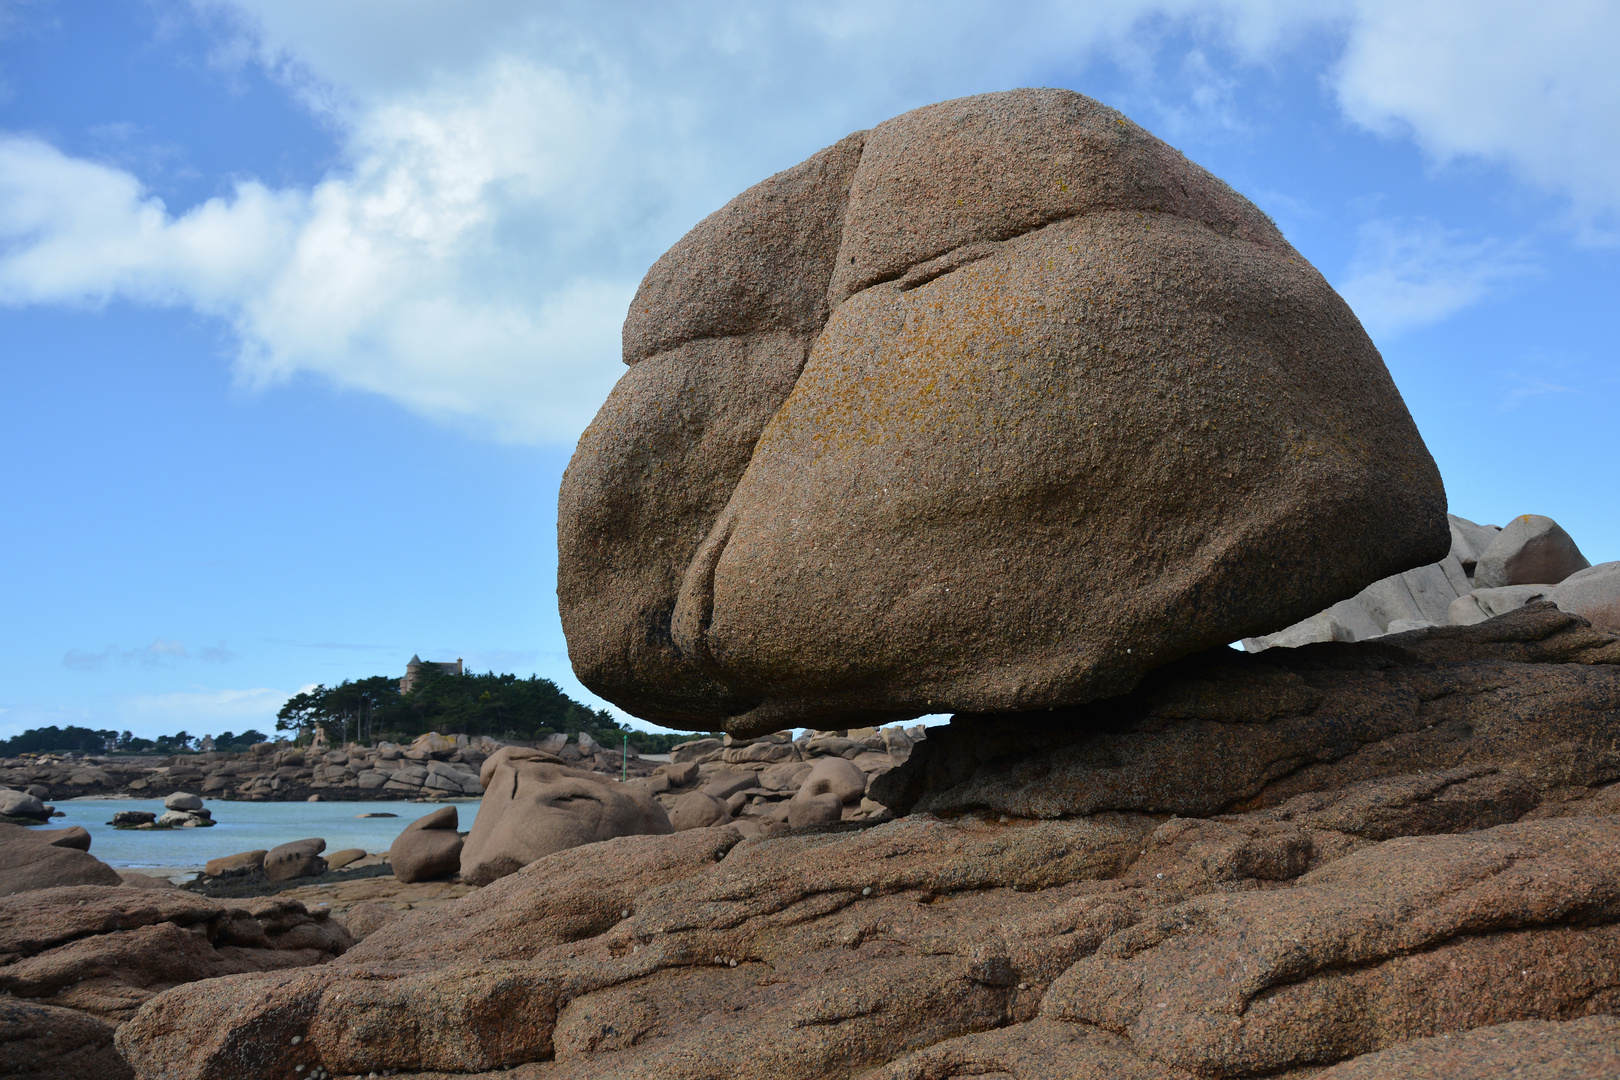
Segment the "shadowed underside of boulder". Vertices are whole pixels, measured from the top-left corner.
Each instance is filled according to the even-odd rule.
[[[402,915],[323,968],[220,979],[202,1001],[179,990],[150,1001],[117,1037],[140,1078],[272,1077],[303,1061],[340,1073],[465,1074],[560,1080],[615,1078],[940,1080],[972,1076],[1174,1079],[1304,1075],[1328,1065],[1345,1077],[1602,1076],[1620,1043],[1610,1014],[1620,1007],[1620,688],[1620,639],[1546,605],[1476,626],[1233,658],[1236,668],[1175,664],[1140,692],[1150,703],[1115,720],[1109,767],[1137,777],[1133,807],[1041,820],[974,810],[948,816],[920,813],[870,828],[746,839],[730,826],[615,839],[546,856],[451,906]],[[1187,732],[1205,724],[1292,743],[1294,765],[1251,792],[1215,796],[1205,779],[1155,765],[1160,746],[1131,733]],[[1095,753],[1091,771],[1069,770],[1070,805],[1100,781]],[[1211,801],[1193,817],[1167,813],[1184,786]],[[1443,704],[1456,713],[1411,728],[1409,712]],[[1053,757],[1041,731],[1027,728],[1029,762]],[[1337,730],[1357,749],[1324,753],[1320,736]],[[1020,754],[1010,727],[999,750],[1008,768]],[[1448,758],[1436,750],[1460,742],[1473,749]]]
[[[1377,352],[1346,305],[1250,202],[1115,111],[1068,91],[1024,90],[931,105],[854,136],[746,192],[697,227],[649,271],[624,327],[627,372],[583,438],[564,479],[559,507],[559,598],[572,661],[586,686],[641,716],[673,726],[753,734],[807,722],[824,728],[932,712],[1037,710],[1126,692],[1152,667],[1199,649],[1292,622],[1388,574],[1444,555],[1449,535],[1439,477]]]

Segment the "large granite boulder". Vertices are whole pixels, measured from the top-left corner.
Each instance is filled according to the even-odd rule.
[[[671,726],[755,735],[789,726],[840,726],[932,712],[1042,710],[1128,691],[1153,667],[1202,648],[1287,625],[1389,574],[1443,557],[1450,539],[1440,478],[1376,350],[1347,306],[1254,205],[1119,113],[1066,90],[1021,90],[930,105],[853,136],[747,191],[700,224],[648,271],[624,326],[626,373],[579,444],[560,491],[558,594],[573,665],[587,687],[636,714]]]
[[[669,816],[648,790],[594,773],[563,766],[547,753],[515,747],[502,748],[484,762],[480,775],[487,789],[460,855],[460,870],[463,880],[482,885],[511,873],[540,858],[568,848],[629,835],[671,833]]]

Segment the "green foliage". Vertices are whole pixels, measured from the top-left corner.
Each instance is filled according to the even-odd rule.
[[[295,731],[300,739],[312,737],[316,726],[324,728],[333,742],[343,736],[343,721],[348,720],[348,735],[368,741],[383,739],[406,741],[428,731],[530,740],[561,732],[575,738],[582,730],[610,749],[620,746],[627,732],[632,746],[642,753],[666,752],[669,745],[702,736],[650,734],[623,727],[605,710],[594,710],[568,697],[553,681],[537,677],[521,679],[511,674],[453,674],[434,672],[423,674],[409,694],[399,694],[397,678],[377,676],[330,687],[320,686],[290,698],[278,714],[277,731]]]
[[[136,738],[128,731],[121,733],[110,730],[95,730],[71,725],[61,729],[55,725],[29,730],[0,743],[0,756],[14,756],[24,753],[102,753],[113,752],[137,753],[152,751],[170,754],[192,750],[195,739],[184,731],[152,739]]]
[[[41,728],[31,729],[0,743],[0,755],[15,756],[24,753],[68,752],[79,753],[106,753],[109,741],[116,741],[119,733],[109,730],[96,730],[70,725],[62,729],[53,725]]]

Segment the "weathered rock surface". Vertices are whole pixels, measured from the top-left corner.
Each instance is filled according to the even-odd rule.
[[[1594,1016],[1567,1022],[1527,1021],[1485,1027],[1456,1034],[1416,1040],[1391,1049],[1366,1055],[1318,1074],[1318,1080],[1475,1080],[1500,1077],[1515,1080],[1599,1080],[1620,1075],[1620,1021],[1611,1016]]]
[[[1261,1075],[1402,1076],[1602,1076],[1619,1044],[1620,959],[1620,640],[1544,603],[1474,627],[1421,631],[1376,642],[1190,657],[1114,704],[1069,715],[1069,740],[1029,723],[998,729],[966,716],[915,745],[910,763],[886,775],[952,811],[747,839],[735,825],[610,840],[549,855],[450,905],[393,916],[342,957],[318,968],[219,979],[202,1000],[177,991],[152,1000],[118,1034],[140,1078],[274,1077],[303,1062],[335,1073],[484,1074],[545,1080],[878,1077],[905,1080],[976,1076],[1185,1080]],[[1166,748],[1188,739],[1207,763],[1194,774]],[[1033,805],[1013,798],[1012,774],[1044,783]],[[1052,759],[1069,762],[1046,773],[1017,771]]]
[[[114,1026],[82,1012],[40,1003],[0,997],[0,1075],[41,1080],[130,1080],[132,1071],[113,1045]]]
[[[1576,572],[1548,591],[1547,597],[1561,609],[1584,617],[1597,629],[1620,633],[1620,562],[1607,562]]]
[[[0,1018],[0,1062],[12,1038],[25,1041],[41,1064],[33,1066],[39,1076],[81,1075],[68,1072],[80,1059],[111,1076],[128,1076],[110,1064],[111,1026],[128,1019],[147,1000],[171,987],[229,974],[284,969],[325,963],[353,944],[345,927],[318,911],[311,914],[300,903],[274,898],[224,904],[175,889],[152,890],[123,887],[77,886],[35,891],[0,899],[0,995],[0,1004],[12,1010]],[[40,1041],[31,1024],[48,1024],[60,1038]],[[28,1010],[37,1004],[51,1007],[43,1013]]]
[[[481,777],[487,789],[464,847],[460,851],[460,870],[464,880],[484,885],[544,856],[569,848],[621,836],[671,832],[671,823],[663,808],[646,789],[615,782],[593,773],[567,768],[543,752],[504,748],[485,761]]]
[[[906,764],[873,782],[872,796],[899,813],[919,808],[942,814],[976,810],[1019,816],[1054,817],[1110,809],[1203,816],[1281,804],[1298,794],[1334,790],[1379,777],[1472,766],[1499,768],[1533,780],[1541,792],[1560,786],[1584,787],[1620,778],[1620,753],[1614,747],[1616,709],[1620,706],[1620,641],[1543,601],[1481,624],[1418,630],[1369,642],[1316,644],[1249,654],[1220,648],[1165,666],[1129,695],[1077,709],[1013,717],[960,716],[916,749]]]
[[[116,886],[122,882],[115,870],[88,853],[90,835],[81,827],[57,830],[50,830],[0,823],[0,897],[60,886],[87,884]]]
[[[673,726],[754,735],[793,724],[866,722],[933,712],[1047,709],[1121,693],[1162,662],[1303,616],[1379,578],[1444,555],[1449,538],[1439,477],[1376,351],[1345,304],[1253,205],[1117,112],[1065,90],[1023,90],[940,103],[879,124],[754,187],[698,226],[650,270],[625,325],[626,374],[581,440],[561,490],[559,598],[574,667],[587,686],[640,716]]]

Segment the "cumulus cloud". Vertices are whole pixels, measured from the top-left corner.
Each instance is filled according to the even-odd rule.
[[[1525,5],[1507,0],[1368,0],[1358,5],[1333,82],[1340,105],[1352,120],[1376,131],[1410,135],[1439,162],[1473,157],[1506,165],[1528,182],[1567,198],[1576,217],[1594,240],[1620,218],[1620,64],[1615,64],[1615,42],[1620,40],[1620,7],[1606,0],[1570,0],[1526,10]]]
[[[342,135],[342,162],[311,187],[275,190],[255,182],[176,214],[125,170],[69,156],[27,135],[0,135],[0,304],[101,303],[116,298],[189,307],[226,320],[238,338],[237,372],[249,385],[266,385],[302,373],[385,396],[435,419],[507,441],[570,443],[618,376],[618,326],[643,269],[690,225],[740,189],[850,131],[930,100],[1048,80],[1102,57],[1143,72],[1178,33],[1185,101],[1147,94],[1165,127],[1242,123],[1231,102],[1243,63],[1270,63],[1309,35],[1327,35],[1341,51],[1328,85],[1354,123],[1417,140],[1440,162],[1467,155],[1501,162],[1595,220],[1619,205],[1616,75],[1601,44],[1615,38],[1613,7],[1576,3],[1541,12],[1534,26],[1489,3],[1255,0],[1029,4],[828,2],[820,5],[523,3],[401,5],[383,0],[192,0],[219,42],[216,63],[262,65]],[[1363,300],[1401,326],[1427,318],[1416,304],[1403,314],[1376,271],[1362,268]],[[1481,291],[1466,283],[1426,291],[1429,312]]]
[[[1338,289],[1375,339],[1437,323],[1481,301],[1506,284],[1535,271],[1535,264],[1522,246],[1493,239],[1473,239],[1430,220],[1399,221],[1375,220],[1361,226],[1356,253]]]

